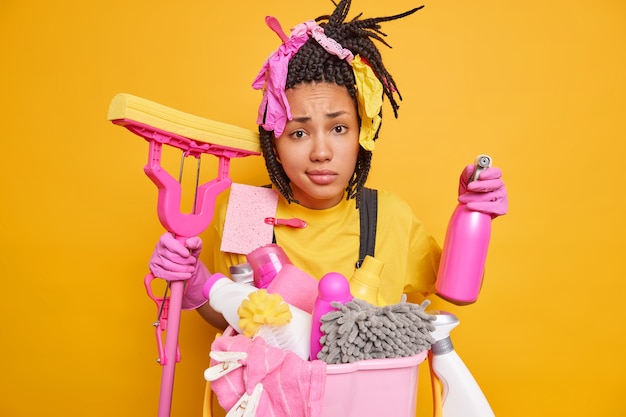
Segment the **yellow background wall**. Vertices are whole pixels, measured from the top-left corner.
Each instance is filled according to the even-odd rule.
[[[416,16],[383,26],[394,49],[385,51],[387,63],[405,96],[399,120],[392,120],[389,108],[375,157],[370,185],[395,191],[407,200],[441,243],[455,202],[458,173],[478,153],[489,153],[504,171],[510,198],[510,215],[495,221],[486,280],[478,304],[457,309],[438,300],[434,306],[456,312],[462,323],[452,334],[457,349],[483,388],[498,416],[625,416],[622,392],[626,382],[624,295],[626,291],[624,166],[626,129],[626,3],[616,0],[511,2],[478,0],[474,1],[431,1]],[[162,230],[156,216],[156,189],[142,172],[148,145],[140,138],[106,121],[107,105],[117,92],[128,92],[197,115],[253,129],[260,94],[248,87],[267,55],[278,46],[278,38],[263,25],[266,13],[278,16],[286,28],[331,10],[331,1],[156,1],[138,0],[27,2],[4,0],[0,6],[1,87],[0,268],[3,295],[0,304],[0,416],[120,416],[156,415],[160,376],[152,325],[157,310],[145,294],[142,281],[152,249]],[[211,330],[193,312],[183,314],[181,344],[183,360],[178,367],[173,416],[199,416]],[[417,4],[409,1],[356,0],[352,10],[375,16],[400,12]],[[260,157],[233,161],[231,174],[236,182],[266,183]],[[419,416],[429,415],[428,379],[420,378]]]

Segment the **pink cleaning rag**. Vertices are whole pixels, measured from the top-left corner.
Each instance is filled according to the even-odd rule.
[[[268,293],[275,293],[281,295],[286,302],[308,313],[312,313],[314,304],[318,294],[318,281],[305,272],[295,266],[290,264],[285,264],[282,268],[270,283],[267,288]]]
[[[221,336],[214,341],[211,351],[247,352],[247,359],[242,361],[244,366],[231,372],[212,382],[211,387],[215,393],[221,406],[229,411],[246,391],[250,395],[258,383],[263,384],[263,390],[256,414],[259,417],[319,417],[326,381],[326,363],[322,361],[304,361],[293,352],[268,346],[262,338],[251,339],[243,335]],[[212,365],[218,364],[213,361]]]

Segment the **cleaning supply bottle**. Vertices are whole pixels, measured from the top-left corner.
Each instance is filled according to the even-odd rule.
[[[321,317],[330,312],[337,309],[330,304],[333,302],[338,302],[344,304],[353,299],[348,281],[344,275],[335,272],[331,272],[323,276],[320,280],[318,286],[318,294],[313,307],[311,332],[310,337],[310,360],[316,360],[318,354],[322,347],[320,340],[323,335],[321,328]]]
[[[239,309],[243,301],[248,299],[250,294],[259,290],[251,285],[233,281],[222,274],[217,273],[210,276],[203,286],[203,295],[207,298],[210,305],[215,311],[222,314],[229,325],[239,333],[243,333],[240,323]],[[287,303],[291,312],[292,317],[288,324],[277,326],[265,325],[260,328],[257,334],[262,336],[268,345],[291,350],[304,360],[308,360],[310,355],[311,314],[301,310]]]
[[[436,312],[433,324],[436,330],[431,333],[436,342],[431,345],[431,367],[432,371],[438,379],[437,383],[433,383],[433,387],[440,387],[443,392],[433,392],[433,397],[441,395],[441,415],[445,417],[494,417],[494,414],[483,392],[467,367],[454,349],[449,333],[460,323],[455,315],[445,312]]]
[[[267,288],[270,283],[282,268],[285,264],[291,264],[291,262],[281,247],[275,244],[269,244],[258,248],[248,254],[246,259],[253,269],[254,279],[254,283],[257,288]]]
[[[381,284],[380,279],[380,274],[382,271],[384,263],[367,254],[360,268],[356,269],[349,281],[350,291],[353,297],[359,299],[364,300],[373,305],[378,306],[383,306],[389,304],[379,293],[379,289]]]
[[[491,215],[468,209],[465,204],[458,204],[450,219],[445,237],[436,286],[437,293],[443,298],[461,304],[468,304],[476,301],[481,288],[491,232]],[[479,155],[476,159],[476,169],[470,181],[477,179],[480,172],[491,166],[491,158],[486,155]]]
[[[221,273],[215,273],[210,276],[203,286],[203,294],[208,300],[210,306],[217,312],[221,313],[229,325],[238,333],[242,333],[242,329],[239,325],[240,318],[237,311],[243,300],[247,299],[250,294],[258,290],[258,289],[251,285],[233,281]]]

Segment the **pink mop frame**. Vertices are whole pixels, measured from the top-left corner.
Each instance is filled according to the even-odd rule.
[[[160,222],[166,230],[174,234],[179,241],[184,242],[186,238],[199,235],[208,227],[212,220],[217,196],[231,185],[232,181],[229,176],[230,158],[259,154],[255,152],[197,141],[129,119],[114,119],[113,123],[124,127],[147,140],[149,144],[148,161],[143,170],[158,188],[157,212]],[[182,301],[185,281],[172,281],[168,282],[171,292],[170,297],[157,298],[153,295],[151,284],[154,277],[150,272],[143,280],[149,297],[156,302],[159,316],[154,324],[159,356],[158,361],[163,368],[161,380],[158,417],[168,417],[171,412],[175,367],[180,358],[178,338]],[[180,212],[182,190],[180,183],[161,167],[162,148],[164,144],[181,149],[185,155],[200,158],[203,153],[215,155],[219,158],[217,177],[199,187],[196,191],[197,204],[193,213],[185,214]],[[163,346],[163,332],[165,336],[165,343]]]

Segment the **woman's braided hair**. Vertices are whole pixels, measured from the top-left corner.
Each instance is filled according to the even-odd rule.
[[[400,93],[394,80],[383,64],[381,55],[374,43],[373,38],[388,47],[391,46],[383,39],[387,35],[380,30],[380,22],[396,20],[412,14],[424,6],[418,7],[397,15],[376,18],[360,19],[361,13],[349,21],[345,22],[352,0],[341,0],[331,15],[321,16],[314,20],[324,29],[325,35],[333,39],[356,55],[360,55],[362,60],[366,61],[382,84],[384,92],[397,118],[399,105],[395,96],[402,100]],[[285,90],[304,83],[329,82],[345,87],[356,104],[356,90],[354,74],[349,63],[325,51],[316,40],[310,38],[289,61]],[[270,179],[279,192],[290,202],[297,202],[290,185],[290,181],[277,158],[273,143],[274,133],[259,127],[261,147]],[[354,172],[346,188],[348,199],[356,198],[358,208],[361,192],[370,171],[372,152],[360,147]],[[377,131],[374,140],[379,136]]]

